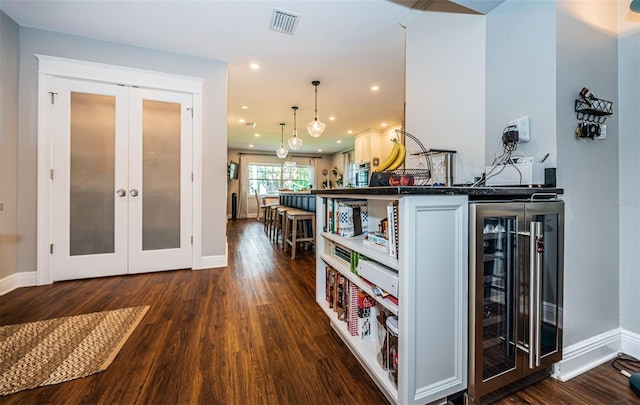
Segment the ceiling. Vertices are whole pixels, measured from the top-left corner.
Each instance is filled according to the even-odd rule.
[[[371,129],[380,130],[402,122],[404,113],[404,75],[405,25],[413,13],[430,11],[486,14],[505,0],[291,0],[287,1],[245,0],[0,0],[0,9],[22,26],[98,39],[220,61],[228,63],[228,148],[274,152],[280,146],[281,132],[280,123],[284,123],[284,147],[292,134],[294,123],[292,106],[297,106],[297,128],[304,145],[295,153],[331,154],[353,148],[355,134]],[[272,15],[275,9],[299,16],[293,35],[270,30]],[[318,118],[326,124],[325,132],[319,139],[307,135],[306,124],[314,118],[314,80],[318,80]],[[259,64],[259,69],[251,69],[251,63]]]
[[[380,129],[402,121],[404,98],[404,29],[401,24],[413,11],[402,3],[382,0],[302,0],[288,1],[210,0],[194,1],[184,0],[152,1],[2,0],[0,8],[19,25],[221,61],[228,63],[228,148],[257,150],[273,152],[280,146],[281,130],[279,123],[284,122],[284,147],[293,130],[293,105],[298,106],[297,119],[298,134],[304,141],[297,153],[333,153],[353,148],[353,135],[368,129]],[[300,16],[293,35],[270,31],[271,16],[275,8]],[[318,80],[318,118],[327,124],[325,133],[319,138],[311,138],[306,132],[306,123],[314,118],[314,93],[313,80]],[[250,63],[259,63],[260,69],[251,69]],[[380,86],[378,91],[370,90],[373,85]]]

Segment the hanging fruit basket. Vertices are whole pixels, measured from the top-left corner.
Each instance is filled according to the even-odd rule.
[[[370,178],[369,187],[402,186],[427,186],[431,178],[431,161],[428,153],[421,141],[409,133],[398,129],[396,133],[398,136],[398,144],[400,148],[404,149],[404,145],[399,143],[400,135],[403,135],[413,140],[421,149],[419,155],[424,156],[426,162],[426,166],[420,161],[418,168],[410,169],[403,169],[397,168],[390,170],[385,170],[372,173]],[[387,166],[394,167],[401,166],[404,162],[406,151],[401,151],[399,156]],[[401,162],[397,161],[401,158]]]

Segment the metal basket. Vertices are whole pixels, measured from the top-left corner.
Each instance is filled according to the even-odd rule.
[[[431,160],[427,151],[421,141],[411,134],[407,132],[397,129],[396,133],[399,139],[401,135],[408,137],[418,144],[422,151],[421,155],[423,155],[427,164],[427,169],[398,169],[389,171],[375,172],[372,173],[369,184],[370,187],[396,186],[400,185],[415,186],[427,186],[431,178]],[[402,176],[411,176],[413,177],[408,179],[405,177],[405,184],[393,184],[389,181],[395,177],[399,177],[401,182]],[[412,179],[414,184],[410,184]]]
[[[427,186],[431,178],[430,170],[426,169],[395,169],[397,170],[390,171],[376,172],[372,173],[369,185],[371,187],[396,186],[400,185],[413,186]],[[405,175],[405,184],[392,184],[391,179],[395,177],[398,181],[402,182],[402,177]],[[412,176],[413,183],[411,185],[411,178],[407,179],[407,176]]]

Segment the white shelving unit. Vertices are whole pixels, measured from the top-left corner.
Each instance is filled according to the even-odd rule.
[[[390,195],[386,196],[325,191],[317,195],[316,282],[316,300],[328,316],[331,325],[391,403],[405,405],[446,403],[446,397],[467,389],[468,304],[468,202],[466,195]],[[364,340],[349,333],[346,322],[340,320],[326,301],[326,267],[333,268],[376,300],[376,305],[384,308],[398,317],[399,334],[398,347],[398,387],[391,379],[388,372],[381,367],[377,359],[381,342]],[[387,216],[386,204],[398,201],[399,256],[395,258],[365,243],[362,236],[342,237],[324,230],[327,199],[367,201],[369,229],[376,230],[379,221]],[[389,299],[374,295],[371,283],[351,272],[349,262],[325,252],[326,243],[334,243],[365,256],[399,273],[398,305]]]

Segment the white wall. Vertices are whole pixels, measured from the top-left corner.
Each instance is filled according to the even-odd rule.
[[[19,70],[19,26],[5,14],[0,11],[0,91],[0,120],[1,124],[0,135],[0,200],[3,204],[3,209],[0,213],[0,280],[15,273],[17,265],[17,243],[19,238],[17,226],[17,218],[18,202],[17,198],[18,182],[17,176],[18,134],[18,107],[19,94],[18,90]]]
[[[203,78],[203,128],[202,251],[202,255],[208,257],[222,257],[226,254],[225,201],[220,197],[219,190],[225,190],[226,148],[220,148],[220,144],[226,145],[227,85],[226,64],[220,62],[80,37],[21,27],[20,32],[20,85],[18,164],[17,175],[19,187],[18,192],[19,209],[17,213],[18,231],[22,238],[18,246],[18,272],[36,271],[36,202],[37,114],[37,60],[34,54],[41,54],[137,68]]]
[[[421,140],[426,148],[457,150],[457,167],[455,183],[470,181],[484,171],[485,129],[485,77],[486,61],[485,38],[485,16],[424,12],[419,12],[407,23],[406,46],[406,131]],[[419,147],[409,138],[406,142],[409,151],[418,151]],[[408,168],[417,166],[417,158],[407,162]]]
[[[619,60],[618,72],[619,80],[618,84],[619,98],[617,109],[619,116],[619,142],[620,198],[618,202],[620,214],[620,326],[629,331],[640,334],[640,182],[640,14],[630,13],[626,3],[621,2],[619,9],[619,26],[620,34],[618,46]]]

